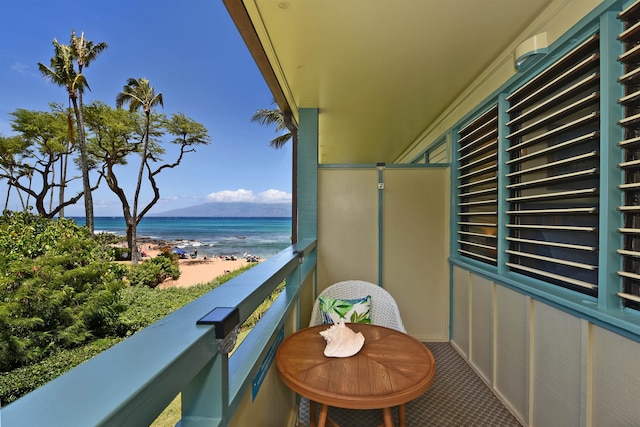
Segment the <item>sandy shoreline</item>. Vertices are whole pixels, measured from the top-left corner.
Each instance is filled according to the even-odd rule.
[[[158,286],[158,288],[177,287],[187,287],[202,283],[207,283],[219,276],[247,265],[249,263],[244,259],[239,259],[234,261],[217,258],[209,258],[205,260],[202,258],[184,259],[179,260],[179,265],[181,273],[180,278],[176,280],[168,279]]]
[[[249,264],[246,259],[242,258],[235,260],[227,260],[216,257],[209,257],[199,256],[194,259],[179,259],[179,266],[181,274],[179,279],[175,280],[171,279],[166,280],[157,288],[180,287],[187,287],[202,283],[208,283],[217,277],[245,266]],[[158,255],[160,252],[157,247],[145,248],[146,257],[142,258],[142,262]]]

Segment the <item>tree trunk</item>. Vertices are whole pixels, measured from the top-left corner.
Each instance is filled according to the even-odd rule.
[[[53,162],[51,169],[52,179],[51,177],[52,183],[52,185],[50,189],[51,191],[49,195],[49,205],[48,210],[50,213],[53,209],[53,204],[55,188],[55,162]]]
[[[137,183],[133,200],[133,213],[132,217],[134,219],[130,225],[132,228],[133,242],[135,242],[137,232],[138,206],[139,199],[142,183],[143,176],[148,150],[150,123],[150,112],[145,110],[146,120],[144,140],[143,150],[141,156],[141,162],[137,180]],[[131,261],[134,266],[138,261],[138,254],[137,250],[134,250],[131,255]]]
[[[2,211],[6,211],[8,208],[9,201],[10,197],[10,191],[12,186],[11,183],[8,183],[7,189],[7,193],[5,203],[4,210]]]
[[[60,174],[59,205],[64,205],[64,201],[66,182],[66,170],[68,157],[68,153],[63,153],[60,160],[61,165],[60,166],[61,171]],[[65,214],[64,213],[64,207],[59,210],[59,218],[64,218]]]
[[[137,227],[136,223],[135,218],[126,218],[127,226],[127,237],[129,249],[130,250],[131,262],[132,265],[137,265],[139,260],[138,256],[137,239]]]
[[[78,135],[78,147],[80,152],[83,189],[84,193],[83,196],[85,204],[85,223],[91,234],[93,235],[94,231],[94,218],[92,194],[89,178],[89,174],[88,161],[86,149],[84,127],[84,122],[82,112],[82,108],[79,107],[76,98],[72,96],[72,101],[77,119]],[[79,92],[79,97],[80,105],[82,105],[82,96]]]

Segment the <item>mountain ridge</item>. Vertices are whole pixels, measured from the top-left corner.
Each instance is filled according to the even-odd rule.
[[[264,203],[242,202],[208,202],[183,208],[175,209],[146,215],[156,217],[166,217],[170,216],[181,217],[291,217],[292,213],[292,207],[291,203]]]

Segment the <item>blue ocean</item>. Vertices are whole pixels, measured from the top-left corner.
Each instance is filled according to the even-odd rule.
[[[197,247],[198,255],[221,256],[231,255],[238,256],[249,254],[267,258],[279,252],[291,244],[291,231],[292,227],[291,218],[252,218],[180,217],[144,217],[137,228],[138,239],[163,241],[175,247],[179,247],[189,252],[193,252]],[[126,228],[124,219],[120,217],[95,217],[95,233],[105,232],[126,236]],[[80,225],[84,225],[85,217],[73,218]]]

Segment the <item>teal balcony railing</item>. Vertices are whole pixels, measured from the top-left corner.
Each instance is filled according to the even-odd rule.
[[[87,426],[139,426],[151,424],[178,394],[182,393],[182,417],[178,426],[224,426],[228,424],[261,368],[269,350],[278,339],[284,322],[298,302],[301,286],[316,267],[316,241],[312,240],[291,246],[140,332],[0,410],[0,426],[52,427]],[[216,347],[215,326],[195,324],[198,320],[217,307],[238,307],[240,323],[244,322],[284,279],[286,287],[230,358]]]

